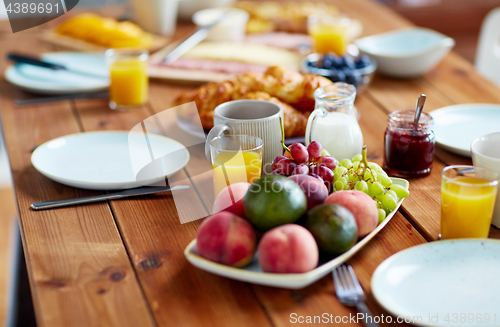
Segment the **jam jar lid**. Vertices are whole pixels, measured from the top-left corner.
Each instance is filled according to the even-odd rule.
[[[395,111],[389,114],[389,118],[388,121],[389,125],[389,129],[394,130],[398,129],[404,131],[417,131],[421,133],[431,133],[433,126],[433,119],[431,115],[425,112],[422,112],[417,127],[415,127],[414,119],[415,117],[415,110],[401,110],[399,111]]]

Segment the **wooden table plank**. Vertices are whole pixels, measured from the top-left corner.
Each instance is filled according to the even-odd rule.
[[[15,191],[20,214],[20,222],[38,325],[43,326],[96,326],[101,325],[140,326],[151,326],[155,325],[129,259],[108,205],[101,204],[36,212],[29,209],[31,202],[91,195],[96,193],[64,186],[49,180],[36,171],[31,165],[30,158],[33,147],[56,137],[80,131],[71,106],[67,102],[48,105],[38,105],[16,108],[13,103],[15,99],[25,97],[24,93],[2,79],[0,86],[3,129],[13,175]],[[5,59],[6,52],[13,49],[28,51],[47,51],[47,47],[39,41],[36,34],[20,32],[9,36],[3,35],[0,56]],[[5,62],[1,62],[2,72],[6,67]]]
[[[189,242],[196,237],[196,230],[200,220],[184,224],[180,222],[172,196],[168,194],[157,195],[111,202],[111,207],[135,269],[158,325],[163,326],[236,326],[266,326],[270,324],[251,288],[246,284],[215,276],[191,266],[184,257],[183,251]],[[127,112],[115,112],[108,108],[105,100],[78,100],[75,105],[84,130],[129,130],[138,123],[152,115],[145,107]],[[150,97],[164,104],[172,101],[170,87],[163,85],[156,86],[152,83],[151,88],[161,90],[163,97]],[[192,208],[204,208],[193,187],[187,199]],[[169,126],[163,126],[164,130],[169,130]],[[186,172],[180,172],[181,176],[186,176]],[[203,217],[209,215],[205,210]]]

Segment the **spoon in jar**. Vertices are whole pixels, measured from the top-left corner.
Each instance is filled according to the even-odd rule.
[[[416,131],[418,128],[418,123],[425,104],[426,99],[426,95],[425,94],[421,94],[418,99],[417,102],[415,113],[414,124],[414,130]]]

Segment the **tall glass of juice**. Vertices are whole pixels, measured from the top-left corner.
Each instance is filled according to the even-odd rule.
[[[260,178],[262,166],[263,142],[261,138],[247,135],[225,135],[214,138],[210,142],[210,147],[215,197],[227,186],[236,183],[245,182],[252,183]]]
[[[121,50],[111,49],[105,52],[109,71],[110,79],[109,94],[110,92],[110,100],[109,105],[111,109],[121,110],[125,110],[140,106],[147,102],[148,94],[148,81],[147,68],[148,50]]]
[[[324,14],[312,15],[308,17],[308,33],[312,39],[317,53],[324,54],[332,52],[339,56],[343,56],[346,52],[347,46],[350,42],[349,37],[349,28],[351,24],[351,20],[345,15],[337,15],[333,16]]]
[[[448,166],[443,170],[442,175],[441,194],[442,192],[441,217],[441,239],[469,238],[487,238],[489,233],[496,197],[498,185],[498,174],[492,171],[483,168],[472,166]]]

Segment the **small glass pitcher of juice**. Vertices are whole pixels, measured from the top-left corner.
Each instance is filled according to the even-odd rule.
[[[498,183],[498,174],[492,171],[483,168],[472,166],[448,166],[443,169],[442,176],[441,195],[442,193],[440,232],[441,230],[441,239],[470,238],[487,238],[489,233],[496,198]]]
[[[220,136],[215,138],[210,141],[210,150],[215,197],[226,187],[232,184],[243,182],[248,183],[252,183],[261,177],[263,146],[262,138],[246,135],[228,135],[226,136]]]
[[[110,76],[110,87],[109,85],[110,100],[109,105],[111,109],[125,110],[145,104],[148,98],[148,83],[147,68],[148,50],[121,50],[111,49],[106,51],[106,58]]]
[[[346,52],[347,46],[350,42],[349,37],[349,28],[351,24],[351,20],[345,15],[338,15],[334,16],[323,14],[318,15],[311,15],[308,19],[308,33],[312,39],[317,53],[324,54],[332,52],[339,56],[343,56]]]

